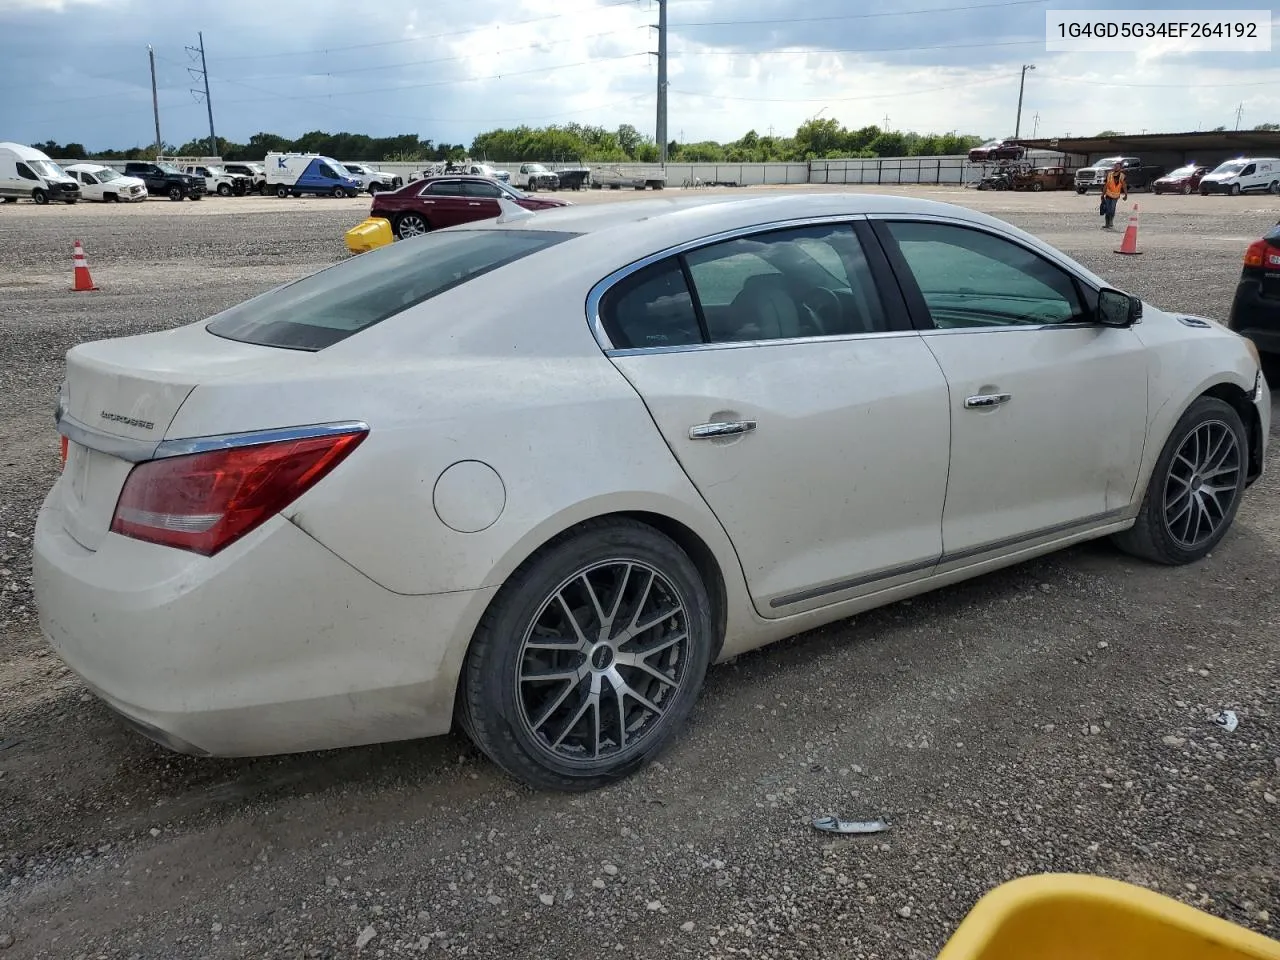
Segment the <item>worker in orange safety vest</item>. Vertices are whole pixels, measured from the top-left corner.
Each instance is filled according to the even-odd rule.
[[[1112,229],[1118,201],[1122,198],[1127,201],[1127,183],[1121,163],[1117,162],[1107,176],[1103,186],[1102,197],[1099,213],[1105,217],[1104,229]]]

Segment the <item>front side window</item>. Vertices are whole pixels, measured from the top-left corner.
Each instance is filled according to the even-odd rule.
[[[317,167],[317,172],[322,178],[329,179],[337,179],[338,175],[328,164],[319,164]]]
[[[206,328],[210,333],[240,342],[311,351],[323,349],[460,285],[571,238],[575,234],[546,231],[488,230],[426,234],[353,258],[238,305],[212,318]]]
[[[21,178],[34,181],[39,179],[30,167],[26,164],[20,161],[16,163],[17,172]]]
[[[1074,279],[1062,269],[1020,245],[981,230],[935,223],[895,222],[886,225],[919,288],[937,329],[1027,326],[1085,321],[1090,317]]]

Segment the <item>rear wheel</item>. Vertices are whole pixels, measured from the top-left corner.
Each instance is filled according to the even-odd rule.
[[[1268,191],[1272,194],[1280,194],[1280,181],[1273,181],[1269,186]]]
[[[460,724],[479,748],[510,775],[536,788],[575,791],[590,790],[629,776],[658,754],[685,723],[701,689],[714,645],[714,625],[707,591],[693,562],[672,540],[646,525],[632,520],[594,521],[544,547],[510,577],[479,624],[464,666],[459,701]]]
[[[425,218],[420,214],[409,212],[400,215],[397,219],[395,227],[397,236],[401,239],[405,239],[427,233],[430,228]]]
[[[1155,466],[1135,525],[1112,539],[1124,551],[1158,563],[1180,565],[1195,562],[1213,550],[1231,526],[1244,493],[1249,460],[1248,434],[1239,413],[1228,403],[1212,397],[1198,398],[1176,424]]]

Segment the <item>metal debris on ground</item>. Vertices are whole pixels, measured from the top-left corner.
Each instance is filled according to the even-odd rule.
[[[882,832],[889,829],[889,825],[882,820],[860,821],[843,820],[833,816],[829,816],[814,820],[812,826],[821,831],[844,834],[870,834]]]
[[[1225,728],[1226,732],[1234,732],[1238,726],[1238,718],[1235,712],[1230,710],[1222,710],[1212,717],[1215,723]]]

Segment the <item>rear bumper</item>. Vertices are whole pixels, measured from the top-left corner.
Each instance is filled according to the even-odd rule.
[[[109,534],[94,553],[80,546],[62,528],[57,485],[37,517],[32,565],[41,630],[57,654],[101,699],[151,739],[180,752],[222,756],[255,756],[307,751],[439,735],[450,731],[457,677],[469,637],[493,590],[411,597],[394,594],[370,581],[291,523],[279,517],[214,558],[203,558]]]
[[[1280,354],[1280,299],[1263,297],[1257,280],[1243,280],[1238,284],[1227,322],[1228,329],[1253,341],[1260,351],[1267,353]]]

